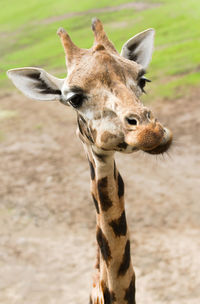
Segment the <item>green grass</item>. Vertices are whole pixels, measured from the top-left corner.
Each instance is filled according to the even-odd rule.
[[[192,86],[197,86],[200,82],[200,0],[150,0],[145,0],[142,2],[159,3],[160,5],[140,12],[128,9],[112,12],[107,12],[96,14],[102,20],[109,36],[116,46],[119,51],[123,43],[133,35],[147,28],[152,27],[156,29],[155,51],[153,57],[152,62],[149,68],[149,76],[153,81],[150,88],[148,90],[150,94],[146,98],[147,101],[154,100],[158,98],[174,98],[188,93]],[[50,17],[61,16],[65,13],[76,12],[82,12],[97,8],[109,6],[115,6],[120,4],[129,2],[129,0],[117,0],[113,1],[105,0],[98,1],[88,0],[82,0],[78,2],[66,0],[46,0],[42,1],[36,0],[30,0],[28,4],[24,1],[4,0],[2,4],[3,9],[0,12],[0,36],[1,40],[0,49],[0,86],[4,88],[9,86],[5,73],[10,68],[26,66],[39,66],[44,68],[58,76],[64,76],[66,73],[63,51],[56,33],[57,28],[61,26],[65,27],[70,34],[73,40],[79,47],[90,48],[94,39],[90,28],[91,18],[94,17],[94,13],[88,12],[84,15],[71,17],[61,21],[52,22]]]
[[[0,121],[4,119],[12,118],[17,116],[17,112],[16,111],[4,110],[0,110]]]

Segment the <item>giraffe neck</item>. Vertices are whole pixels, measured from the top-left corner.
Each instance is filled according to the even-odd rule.
[[[127,227],[124,205],[124,183],[115,165],[114,157],[114,153],[106,153],[99,155],[89,147],[87,147],[87,151],[91,174],[91,192],[96,209],[97,229],[96,227],[97,250],[96,277],[94,277],[93,288],[91,299],[91,303],[100,303],[109,304],[113,303],[120,304],[135,304],[135,280],[134,273],[131,261],[129,233]]]

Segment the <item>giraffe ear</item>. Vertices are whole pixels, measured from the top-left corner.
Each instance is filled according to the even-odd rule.
[[[44,70],[39,68],[26,67],[24,68],[18,68],[7,71],[7,74],[17,88],[28,97],[37,100],[48,101],[57,100],[61,100],[61,90],[64,80],[55,77],[51,75]]]
[[[124,44],[122,48],[121,55],[122,56],[130,60],[134,61],[143,66],[144,69],[146,69],[150,63],[153,51],[154,37],[155,33],[154,29],[148,29],[138,34],[131,38]]]

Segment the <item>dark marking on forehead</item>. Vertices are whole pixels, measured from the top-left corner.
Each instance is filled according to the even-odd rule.
[[[94,180],[95,178],[95,172],[94,167],[92,163],[89,159],[88,157],[88,159],[90,170],[91,179]]]
[[[34,80],[36,80],[35,84],[35,88],[39,89],[40,90],[42,91],[39,93],[48,94],[52,94],[61,95],[61,91],[59,90],[53,89],[50,87],[48,85],[40,76],[40,73],[32,73],[28,75],[28,77]]]
[[[129,287],[126,289],[125,294],[124,300],[127,301],[127,304],[133,304],[137,303],[135,301],[135,279],[134,274],[133,276],[130,283]]]
[[[96,57],[96,61],[97,60],[100,67],[100,73],[98,74],[98,78],[101,82],[102,84],[108,86],[110,90],[114,84],[115,87],[115,85],[116,80],[119,80],[125,83],[126,83],[126,79],[124,71],[124,67],[120,61],[120,60],[115,57],[109,53],[105,51],[104,53],[104,51],[100,53],[96,53],[98,57]]]
[[[110,198],[109,199],[108,188],[107,190],[108,184],[108,179],[109,178],[105,177],[99,180],[98,181],[97,185],[99,196],[101,207],[103,211],[107,211],[112,205],[112,202]]]
[[[108,266],[108,264],[112,257],[111,254],[110,248],[108,242],[108,241],[100,228],[99,226],[97,230],[97,236],[96,234],[97,240],[97,242],[99,246],[102,256],[106,263]]]
[[[125,212],[124,210],[121,215],[118,219],[111,221],[109,224],[112,228],[116,236],[119,237],[123,235],[124,236],[126,235],[127,231],[127,226]]]
[[[92,297],[90,296],[89,300],[89,304],[92,304]]]
[[[105,63],[105,70],[101,75],[100,80],[102,84],[107,86],[110,87],[112,83],[112,80],[107,66]]]
[[[92,192],[92,196],[95,207],[98,214],[100,213],[98,203],[93,193]]]
[[[118,276],[122,276],[125,275],[130,265],[130,241],[128,240],[126,244],[122,260],[121,264],[118,270]]]
[[[114,71],[118,78],[120,78],[121,81],[125,83],[123,84],[126,84],[126,77],[124,71],[124,70],[121,66],[116,64],[113,68],[114,68]],[[117,95],[117,90],[114,90],[114,91],[117,97],[118,93]]]
[[[104,300],[104,304],[111,304],[115,302],[116,301],[116,297],[114,292],[109,290],[104,281],[102,281],[101,284],[103,292]]]
[[[124,183],[122,178],[119,172],[118,175],[118,195],[120,199],[124,194]]]

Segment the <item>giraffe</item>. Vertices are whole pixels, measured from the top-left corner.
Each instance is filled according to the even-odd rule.
[[[91,192],[96,212],[96,237],[97,253],[90,302],[94,304],[135,304],[135,276],[130,253],[130,241],[125,211],[124,198],[124,182],[116,166],[114,156],[116,151],[124,153],[130,153],[140,150],[152,154],[160,154],[168,150],[172,142],[172,133],[157,120],[149,109],[142,104],[140,97],[148,80],[145,74],[153,52],[154,30],[150,29],[142,32],[131,38],[123,45],[120,55],[108,38],[99,19],[94,18],[92,22],[92,29],[94,33],[94,45],[89,49],[81,49],[74,44],[66,31],[62,27],[57,31],[65,52],[68,74],[65,79],[59,79],[51,75],[42,69],[31,67],[12,69],[7,72],[8,76],[18,88],[27,96],[33,99],[47,101],[57,100],[66,106],[72,107],[76,111],[77,117],[77,134],[82,142],[88,159],[91,179]]]

